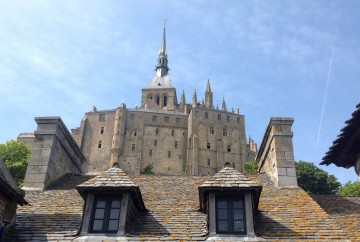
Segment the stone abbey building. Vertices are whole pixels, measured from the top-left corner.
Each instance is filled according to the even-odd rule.
[[[186,103],[184,90],[181,95],[180,102],[178,102],[176,90],[168,75],[169,70],[166,43],[166,31],[164,27],[161,47],[159,51],[155,75],[142,90],[140,107],[128,108],[122,103],[118,108],[110,110],[98,110],[94,107],[91,112],[86,113],[79,127],[72,130],[72,135],[84,155],[87,162],[84,168],[84,173],[91,174],[108,169],[116,162],[120,164],[121,168],[128,174],[140,174],[147,166],[152,166],[154,174],[191,175],[212,175],[221,170],[227,161],[236,169],[241,171],[244,163],[249,160],[255,158],[256,146],[252,141],[247,145],[245,131],[244,116],[239,113],[239,109],[233,110],[228,110],[224,99],[221,109],[214,107],[211,86],[208,80],[205,92],[205,100],[199,102],[196,91],[194,92],[191,103]]]

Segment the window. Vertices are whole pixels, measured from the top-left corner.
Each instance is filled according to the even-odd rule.
[[[225,126],[223,129],[223,136],[227,136],[228,132],[227,128]]]
[[[171,158],[171,151],[168,151],[168,158]]]
[[[226,122],[230,122],[230,116],[227,116],[226,120],[228,121]]]
[[[136,147],[135,143],[134,145],[133,143],[131,149],[133,151],[135,151]]]
[[[136,137],[138,133],[137,134],[137,130],[134,130],[133,135],[135,137]]]
[[[231,145],[229,143],[227,146],[227,152],[231,152]]]
[[[171,135],[174,136],[174,130],[172,130]]]
[[[156,135],[158,135],[160,130],[158,129],[160,128],[156,128],[156,133],[155,131]]]
[[[103,113],[99,114],[99,121],[105,121],[105,115],[106,114]]]
[[[99,141],[98,144],[98,148],[101,148],[102,146],[102,141]]]
[[[164,96],[163,98],[163,102],[164,106],[167,106],[167,96]]]
[[[210,159],[208,159],[207,162],[207,166],[210,167],[211,163]]]
[[[152,150],[149,150],[149,155],[151,158],[152,154]]]
[[[178,142],[176,140],[174,146],[176,149],[178,146]]]
[[[208,118],[209,117],[208,112],[205,112],[205,118]]]
[[[119,225],[120,212],[121,204],[121,198],[115,197],[98,197],[95,202],[92,214],[90,229],[90,232],[99,233],[116,233],[118,229]]]
[[[235,163],[231,163],[233,164],[233,168],[235,169]]]
[[[157,144],[157,140],[154,140],[154,145],[156,148]]]
[[[155,114],[153,117],[152,115],[152,120],[153,122],[157,122],[157,116]]]
[[[210,134],[214,134],[214,127],[212,124],[209,128],[209,130]]]
[[[169,122],[169,117],[167,116],[165,116],[164,120],[165,122]]]
[[[103,134],[104,132],[104,127],[101,127],[100,132],[100,134]]]
[[[124,133],[125,137],[127,134],[127,130],[125,128]]]
[[[207,142],[207,149],[210,149],[210,142]]]
[[[240,117],[237,117],[237,122],[239,125],[240,121]]]
[[[220,119],[221,121],[221,114],[219,114],[217,116],[219,121]]]
[[[159,105],[160,105],[160,97],[158,95],[156,98],[156,104]]]
[[[130,114],[130,120],[134,120],[135,118],[135,114]]]
[[[176,124],[180,124],[180,118],[176,118]]]
[[[244,203],[244,197],[217,197],[216,202],[216,233],[226,233],[239,234],[241,233],[246,234],[245,216]]]

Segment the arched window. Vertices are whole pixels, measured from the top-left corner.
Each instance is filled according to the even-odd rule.
[[[210,134],[214,134],[214,127],[212,124],[209,128],[209,132]]]
[[[160,97],[158,95],[156,98],[156,104],[159,105],[160,105]]]
[[[137,136],[138,134],[137,130],[134,130],[133,132],[133,136]]]
[[[224,127],[223,130],[223,136],[228,136],[228,131],[226,127]]]
[[[167,106],[167,96],[164,96],[163,98],[163,102],[164,106]]]

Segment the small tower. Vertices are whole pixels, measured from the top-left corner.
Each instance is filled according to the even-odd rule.
[[[192,107],[197,107],[197,97],[196,90],[194,90],[194,92],[192,100]]]
[[[184,89],[183,89],[181,97],[180,105],[180,109],[183,110],[184,110],[186,103]]]
[[[162,77],[167,75],[169,70],[168,63],[166,45],[166,27],[165,29],[166,24],[166,20],[165,19],[164,24],[163,34],[161,47],[160,47],[158,55],[158,59],[156,67],[156,73],[158,77]]]
[[[227,111],[226,104],[224,97],[223,96],[222,107],[222,111]]]
[[[209,79],[208,80],[205,93],[205,107],[208,108],[213,108],[213,93],[211,92],[211,88],[210,84]]]

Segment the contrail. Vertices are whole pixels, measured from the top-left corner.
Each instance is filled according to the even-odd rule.
[[[328,74],[326,87],[325,92],[323,103],[322,111],[321,116],[318,132],[317,140],[316,145],[316,151],[318,147],[319,140],[322,124],[322,123],[324,112],[327,96],[328,89],[330,78],[332,66],[333,58],[333,51],[332,51],[330,59],[330,64]]]

